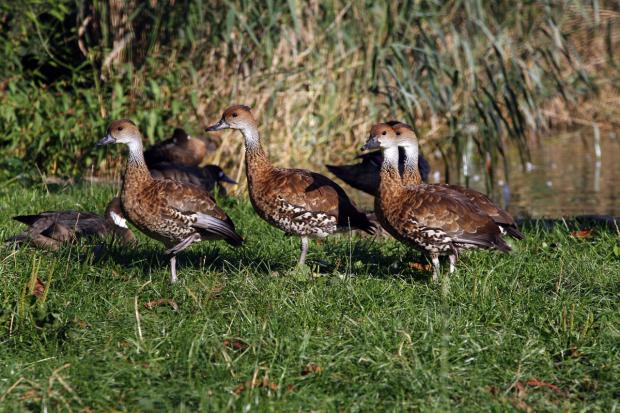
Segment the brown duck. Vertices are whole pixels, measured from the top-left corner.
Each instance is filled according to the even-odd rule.
[[[191,184],[170,180],[156,180],[152,178],[144,159],[141,135],[136,125],[129,120],[119,120],[111,123],[108,128],[106,137],[99,141],[98,145],[121,143],[129,147],[128,161],[124,175],[121,192],[121,205],[126,217],[141,231],[150,237],[162,242],[167,248],[166,254],[170,257],[172,283],[177,282],[176,265],[176,255],[193,243],[205,240],[224,240],[234,246],[242,245],[242,240],[235,230],[234,224],[224,211],[218,207],[209,193],[200,187]]]
[[[448,255],[450,259],[450,273],[454,271],[458,255],[461,250],[474,249],[496,249],[507,252],[511,248],[502,240],[500,229],[490,217],[475,206],[462,194],[440,186],[423,184],[405,187],[398,172],[398,141],[394,130],[388,124],[378,124],[372,127],[365,149],[382,148],[384,159],[380,174],[379,196],[375,198],[375,211],[380,222],[392,235],[402,242],[420,250],[430,256],[434,268],[433,280],[437,280],[439,269],[439,256]]]
[[[509,235],[516,239],[523,239],[524,235],[518,230],[516,223],[510,214],[496,205],[490,198],[482,193],[472,189],[456,185],[442,184],[441,186],[460,193],[466,197],[481,210],[492,218],[499,227],[502,233]],[[417,137],[415,133],[411,127],[403,123],[395,123],[391,125],[399,141],[399,148],[404,148],[404,168],[402,176],[404,186],[413,185],[418,185],[422,183],[422,179],[418,171],[418,166],[416,161],[419,149]]]
[[[63,243],[71,241],[81,237],[97,237],[104,238],[108,236],[112,236],[124,244],[130,244],[135,242],[135,236],[127,226],[120,205],[120,199],[116,197],[109,202],[103,217],[95,213],[69,210],[63,211],[48,211],[33,215],[23,215],[12,218],[29,226],[27,230],[16,236],[10,238],[5,241],[18,243],[29,242],[38,247],[57,251]]]
[[[217,148],[216,142],[212,138],[207,139],[203,138],[190,136],[184,129],[176,128],[170,138],[155,144],[150,147],[144,152],[144,156],[146,163],[149,167],[162,162],[187,166],[197,166],[201,164],[207,154],[213,151]]]
[[[258,215],[272,225],[289,234],[301,236],[301,253],[298,265],[303,265],[307,254],[309,238],[323,238],[336,232],[351,229],[359,229],[372,234],[375,228],[363,212],[358,210],[341,187],[327,177],[307,170],[279,168],[272,165],[262,148],[256,122],[249,107],[241,105],[234,105],[225,110],[219,122],[209,127],[206,131],[215,131],[229,128],[240,130],[245,139],[246,157],[246,170],[250,199]]]
[[[226,189],[222,183],[237,184],[237,182],[231,178],[217,165],[207,165],[203,167],[195,166],[187,166],[162,162],[149,167],[149,171],[154,179],[168,179],[193,184],[201,187],[206,190],[212,195],[216,192],[220,195],[226,195]]]

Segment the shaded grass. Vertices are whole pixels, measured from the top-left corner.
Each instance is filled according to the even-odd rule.
[[[408,269],[407,261],[418,258],[393,241],[343,236],[312,245],[309,259],[316,271],[300,272],[292,269],[298,254],[298,239],[286,237],[257,218],[248,202],[231,199],[222,202],[247,240],[245,248],[232,249],[221,243],[201,243],[179,257],[179,284],[170,286],[167,262],[159,254],[164,248],[140,235],[141,245],[132,251],[111,246],[108,254],[95,261],[88,241],[53,253],[1,246],[0,278],[0,399],[4,410],[50,410],[193,411],[241,410],[251,408],[262,411],[491,410],[613,410],[620,395],[618,288],[620,276],[620,259],[612,252],[618,236],[601,231],[591,240],[572,239],[562,227],[527,229],[527,240],[516,244],[514,254],[471,253],[463,257],[459,271],[440,285],[432,285],[424,275]],[[9,220],[12,215],[44,209],[81,207],[100,211],[114,191],[112,187],[86,186],[59,188],[48,195],[44,188],[25,189],[15,185],[0,195],[1,238],[17,233],[19,225]],[[38,276],[49,288],[44,298],[30,297],[27,283]],[[143,303],[161,298],[176,300],[178,312],[165,305],[146,310]],[[525,384],[533,378],[559,387],[555,389]],[[321,366],[319,373],[301,374],[309,362]]]

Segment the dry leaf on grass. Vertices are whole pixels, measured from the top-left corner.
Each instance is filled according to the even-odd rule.
[[[545,382],[535,378],[534,378],[527,380],[526,384],[531,387],[540,387],[547,388],[553,391],[554,393],[559,394],[565,394],[565,392],[563,391],[557,386],[553,384]]]
[[[37,277],[34,285],[32,289],[32,295],[38,298],[42,297],[45,291],[45,284],[41,281],[39,277]]]
[[[322,369],[319,364],[312,363],[308,363],[303,369],[301,373],[302,377],[310,374],[316,374],[321,373]]]
[[[248,348],[249,346],[248,344],[241,340],[235,339],[227,339],[223,341],[224,346],[233,350],[238,351],[242,351]]]
[[[178,305],[174,300],[170,299],[157,299],[159,300],[154,300],[144,303],[144,307],[148,309],[152,309],[159,306],[164,305],[168,305],[175,311],[179,310],[178,309]]]
[[[591,229],[585,229],[581,230],[573,231],[570,233],[572,237],[577,238],[589,238],[592,236],[593,232],[593,230]]]
[[[412,269],[420,271],[424,271],[427,272],[432,270],[432,266],[431,264],[427,264],[416,262],[411,262],[410,264],[409,262],[409,267]]]
[[[233,390],[234,393],[238,395],[242,393],[247,389],[260,388],[265,388],[269,389],[273,391],[278,391],[278,384],[270,381],[267,376],[262,379],[257,379],[249,380],[236,386]]]

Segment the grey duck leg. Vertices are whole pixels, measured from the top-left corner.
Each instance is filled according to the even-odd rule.
[[[456,263],[458,258],[456,254],[450,254],[449,257],[449,273],[451,274],[455,272],[456,267]]]
[[[300,258],[298,264],[298,266],[302,266],[305,264],[305,260],[307,255],[309,244],[309,238],[306,236],[302,236],[301,239],[301,253]]]
[[[181,242],[165,251],[166,255],[170,256],[171,278],[171,283],[177,283],[176,262],[176,255],[188,247],[193,243],[199,241],[201,238],[200,234],[195,233],[182,240]]]
[[[431,259],[433,266],[433,270],[432,281],[434,282],[438,282],[438,280],[440,269],[440,265],[439,258],[437,254],[433,254],[431,255]]]

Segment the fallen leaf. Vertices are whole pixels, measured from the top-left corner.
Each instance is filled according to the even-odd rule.
[[[431,271],[433,270],[432,264],[425,264],[417,262],[411,262],[410,264],[409,262],[409,267],[412,269],[420,271],[426,271],[424,272]]]
[[[534,387],[540,387],[547,388],[553,391],[554,393],[559,394],[564,394],[564,392],[557,386],[553,384],[542,381],[535,378],[528,380],[526,384],[529,386]]]
[[[34,286],[32,290],[32,295],[37,297],[38,298],[42,297],[45,291],[45,284],[41,281],[39,277],[37,277]]]
[[[312,363],[308,363],[303,369],[301,373],[302,377],[310,374],[316,374],[321,373],[322,369],[318,364]]]
[[[249,345],[241,340],[235,339],[227,339],[223,341],[224,346],[234,350],[237,351],[242,351],[248,348],[250,346]]]
[[[592,236],[593,232],[593,230],[591,229],[585,229],[583,230],[572,231],[570,235],[576,238],[589,238]]]
[[[40,400],[40,396],[38,391],[35,389],[29,389],[20,396],[21,401]]]
[[[233,390],[234,393],[238,395],[244,391],[249,388],[251,389],[256,388],[267,388],[273,391],[278,391],[278,384],[270,381],[268,377],[263,377],[263,379],[257,379],[249,380],[236,386]]]
[[[159,300],[154,300],[146,302],[144,305],[145,308],[150,309],[163,305],[168,305],[175,311],[179,310],[178,309],[178,304],[172,299],[157,299]]]
[[[287,388],[287,392],[292,392],[296,389],[295,385],[291,384],[288,384],[286,388]]]

